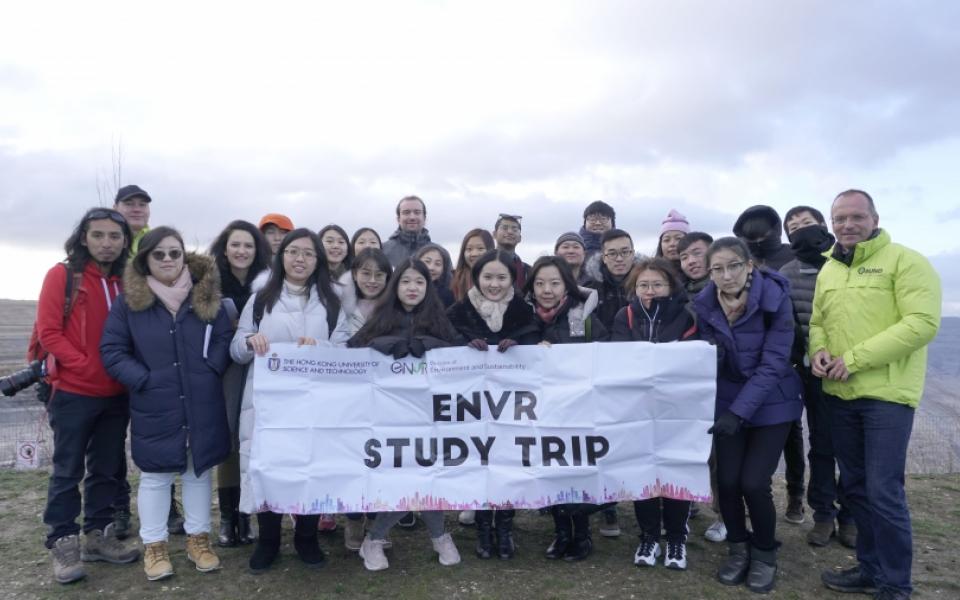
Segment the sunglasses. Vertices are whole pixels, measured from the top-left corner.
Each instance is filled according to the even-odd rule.
[[[168,255],[170,259],[175,261],[181,258],[184,252],[178,249],[174,249],[167,251],[157,249],[159,250],[150,251],[150,255],[155,261],[162,262]]]
[[[107,209],[97,209],[89,212],[86,216],[86,221],[106,219],[109,219],[121,225],[127,225],[127,222],[121,214],[113,210]]]

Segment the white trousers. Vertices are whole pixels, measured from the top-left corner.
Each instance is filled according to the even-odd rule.
[[[140,521],[140,536],[144,544],[166,541],[168,537],[167,523],[171,500],[170,488],[176,479],[177,473],[154,473],[142,472],[138,490],[138,506]],[[210,532],[211,521],[212,480],[210,468],[198,477],[194,475],[192,457],[188,449],[187,471],[181,475],[183,506],[185,520],[184,527],[188,535]]]

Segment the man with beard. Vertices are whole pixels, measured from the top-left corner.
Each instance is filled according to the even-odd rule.
[[[746,209],[738,218],[733,229],[734,234],[746,242],[756,264],[769,269],[779,271],[781,267],[795,258],[790,246],[781,242],[781,220],[775,209],[769,206],[757,205]],[[805,471],[802,422],[798,419],[791,428],[784,448],[785,474],[788,496],[788,503],[784,518],[788,523],[801,524],[804,520],[804,508],[803,503]]]
[[[394,268],[415,255],[418,250],[427,244],[431,243],[429,232],[425,226],[427,212],[423,200],[417,196],[411,195],[401,199],[396,207],[397,229],[381,246]]]
[[[812,375],[808,359],[804,356],[795,363],[804,385],[804,392],[810,447],[808,456],[810,476],[806,499],[813,512],[814,527],[807,535],[807,542],[814,546],[826,546],[835,535],[844,546],[854,549],[856,545],[856,526],[849,509],[844,502],[840,483],[836,475],[836,463],[830,431],[829,407],[823,395],[821,379]],[[797,206],[786,212],[784,228],[797,258],[784,265],[780,271],[791,283],[790,295],[794,305],[794,314],[804,334],[804,349],[809,337],[809,324],[817,275],[827,259],[823,254],[832,247],[836,239],[829,232],[822,213],[816,209],[808,206]]]

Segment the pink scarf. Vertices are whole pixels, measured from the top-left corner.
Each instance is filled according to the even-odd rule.
[[[182,304],[186,299],[193,285],[189,270],[185,265],[180,274],[172,285],[168,286],[162,283],[151,275],[147,275],[147,284],[156,296],[171,313],[172,315],[176,316]]]

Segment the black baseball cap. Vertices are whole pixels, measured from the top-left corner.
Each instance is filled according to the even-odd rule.
[[[138,186],[136,185],[128,185],[120,188],[117,193],[115,200],[115,204],[116,204],[135,197],[141,197],[148,203],[152,201],[152,200],[148,193]]]

